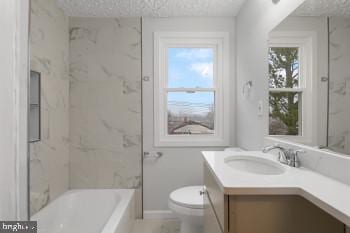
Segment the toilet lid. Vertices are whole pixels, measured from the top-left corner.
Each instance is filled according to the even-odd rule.
[[[184,187],[176,190],[171,193],[170,196],[170,200],[179,205],[184,207],[198,209],[202,209],[204,204],[204,199],[200,192],[203,191],[203,186],[187,186],[189,187]]]

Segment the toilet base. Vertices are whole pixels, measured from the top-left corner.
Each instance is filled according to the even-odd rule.
[[[181,222],[180,233],[203,233],[204,206],[203,197],[201,193],[203,190],[203,186],[187,186],[189,187],[184,187],[176,190],[171,193],[169,197],[168,205],[170,210],[172,210],[175,215]]]
[[[203,233],[203,226],[194,224],[189,222],[183,221],[181,223],[180,233]]]

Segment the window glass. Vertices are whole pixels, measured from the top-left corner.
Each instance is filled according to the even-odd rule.
[[[212,88],[214,85],[214,68],[213,64],[214,60],[214,49],[210,48],[168,48],[168,88]]]
[[[270,108],[269,117],[269,135],[301,135],[301,127],[300,123],[301,109],[301,99],[302,93],[298,92],[270,92],[269,99]]]
[[[299,48],[295,47],[271,47],[269,50],[269,88],[298,88],[300,83],[299,78],[300,78],[299,71],[300,66],[299,57]]]
[[[168,92],[167,102],[168,112],[168,135],[181,134],[214,134],[214,92]]]

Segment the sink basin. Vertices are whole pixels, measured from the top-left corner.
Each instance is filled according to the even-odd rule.
[[[277,162],[267,159],[255,156],[245,156],[236,155],[234,156],[230,156],[226,158],[225,159],[225,163],[230,167],[233,169],[245,172],[250,173],[265,175],[278,175],[283,174],[286,170],[284,166],[278,162]]]

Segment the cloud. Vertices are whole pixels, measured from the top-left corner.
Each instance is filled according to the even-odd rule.
[[[194,63],[190,65],[190,70],[195,72],[199,74],[203,77],[206,78],[213,78],[213,63]]]
[[[213,57],[213,50],[209,48],[194,48],[190,49],[189,48],[185,49],[180,49],[179,53],[178,51],[175,56],[178,58],[183,58],[189,60],[203,59],[207,59]]]

